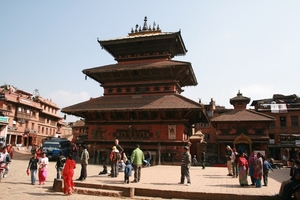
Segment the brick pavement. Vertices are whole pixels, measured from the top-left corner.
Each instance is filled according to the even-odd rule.
[[[137,194],[136,198],[145,199],[156,199],[161,195],[171,197],[178,199],[186,199],[191,198],[196,199],[244,199],[278,199],[273,197],[278,192],[281,182],[289,177],[289,168],[280,169],[276,169],[274,173],[270,173],[269,184],[267,187],[258,188],[252,187],[240,187],[237,178],[233,178],[226,176],[227,172],[227,168],[217,167],[208,167],[204,170],[199,167],[192,167],[190,171],[192,184],[189,186],[178,184],[180,177],[180,166],[168,166],[164,165],[147,168],[143,168],[141,182],[137,183],[123,184],[123,172],[116,178],[112,178],[106,175],[99,176],[98,173],[102,170],[102,166],[96,165],[88,165],[88,178],[82,183],[92,183],[115,186],[126,187],[135,187]],[[53,185],[53,181],[56,175],[55,162],[50,162],[48,169],[48,178],[46,184],[42,186],[36,185],[34,186],[30,185],[30,177],[26,175],[25,171],[27,167],[28,161],[31,155],[27,152],[15,152],[15,157],[11,165],[9,176],[2,181],[1,186],[1,197],[9,197],[5,199],[41,199],[41,197],[51,200],[60,197],[73,200],[85,198],[84,195],[74,194],[70,197],[66,196],[59,192],[50,191]],[[80,171],[79,163],[75,171],[74,179],[78,178]],[[142,197],[137,193],[143,191],[141,194],[147,194],[147,197]],[[100,197],[103,199],[117,199],[112,197]],[[95,196],[88,196],[89,199],[98,198]]]

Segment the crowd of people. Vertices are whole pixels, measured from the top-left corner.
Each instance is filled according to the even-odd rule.
[[[260,189],[262,186],[268,186],[268,177],[269,171],[274,171],[270,164],[266,158],[262,153],[258,151],[259,152],[252,151],[248,157],[247,152],[237,152],[235,147],[232,149],[229,145],[226,148],[226,156],[227,162],[228,176],[232,176],[232,178],[238,178],[240,186],[244,187],[245,186],[254,186]],[[248,175],[250,178],[250,185],[248,179]],[[263,185],[262,184],[263,181]]]
[[[268,186],[268,180],[269,172],[273,170],[271,164],[260,151],[252,151],[250,155],[247,155],[247,152],[237,152],[235,148],[231,148],[228,144],[226,147],[226,153],[228,176],[234,178],[238,178],[238,182],[241,187],[252,186],[259,188],[263,186]],[[124,175],[124,184],[130,184],[130,178],[134,172],[132,183],[140,182],[141,178],[141,173],[142,167],[150,166],[151,158],[151,152],[147,150],[143,152],[137,143],[129,158],[126,155],[124,150],[119,143],[118,139],[116,139],[109,155],[110,167],[109,171],[107,165],[103,165],[103,170],[98,175],[108,175],[113,178],[118,176],[121,171]],[[65,157],[60,151],[55,166],[57,173],[56,179],[63,179],[64,185],[64,194],[71,195],[74,188],[73,176],[76,165],[76,161],[74,158],[78,156],[81,166],[80,175],[77,181],[84,181],[87,177],[87,168],[89,157],[89,153],[85,145],[81,145],[79,149],[73,149],[70,154]],[[42,151],[42,148],[37,148],[30,159],[27,168],[27,174],[30,175],[32,185],[35,185],[38,176],[38,181],[39,185],[43,185],[47,178],[47,167],[49,163],[46,153]],[[290,178],[282,183],[278,194],[283,200],[287,200],[291,199],[293,195],[300,187],[300,160],[289,159],[291,165],[290,174]],[[181,175],[179,184],[184,184],[186,179],[186,185],[190,185],[191,181],[189,169],[192,165],[196,166],[198,162],[196,156],[192,157],[189,151],[189,146],[184,146],[181,164]],[[9,166],[13,157],[13,151],[10,145],[3,147],[0,153],[0,167],[4,169],[3,177],[7,177],[9,170]],[[205,169],[205,151],[201,150],[201,163],[202,169]],[[247,180],[250,176],[250,181]]]
[[[237,153],[235,148],[231,149],[230,145],[225,147],[227,151],[226,154],[227,162],[228,176],[235,178],[239,177],[239,183],[242,187],[247,186],[254,186],[257,188],[261,188],[263,182],[263,186],[268,186],[268,180],[269,172],[272,171],[274,172],[271,164],[274,164],[270,158],[270,163],[267,159],[261,152],[257,151],[258,152],[252,151],[249,157],[246,152]],[[300,189],[300,160],[289,159],[289,162],[291,166],[290,173],[290,178],[287,180],[282,182],[279,192],[276,196],[280,196],[282,200],[288,200],[292,199],[294,193]],[[250,176],[250,185],[248,180],[248,176]]]

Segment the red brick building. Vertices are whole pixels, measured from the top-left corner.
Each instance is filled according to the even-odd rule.
[[[6,116],[8,119],[7,129],[6,144],[18,145],[27,146],[40,145],[44,139],[51,137],[56,137],[57,131],[61,128],[62,124],[60,122],[61,118],[58,114],[59,109],[55,103],[51,100],[45,99],[39,96],[38,92],[34,95],[25,91],[18,89],[10,85],[4,85],[0,87],[0,93],[2,97],[0,101],[0,111],[3,110],[0,114]]]
[[[104,89],[104,95],[78,104],[63,108],[62,112],[84,118],[88,131],[88,138],[86,142],[94,160],[107,160],[108,154],[115,141],[116,137],[129,156],[134,148],[134,144],[139,143],[142,150],[151,150],[155,162],[179,162],[182,155],[182,148],[193,132],[193,124],[201,122],[208,122],[204,106],[181,95],[183,87],[198,85],[191,63],[172,60],[175,56],[187,54],[180,32],[162,32],[158,25],[148,26],[146,16],[142,27],[137,26],[127,36],[115,39],[98,41],[101,47],[113,56],[118,63],[84,70],[84,74],[99,83]]]
[[[269,132],[269,138],[270,136],[269,145],[270,155],[277,160],[285,160],[296,155],[299,156],[300,146],[300,128],[299,124],[300,112],[300,99],[296,94],[288,95],[274,94],[272,98],[262,99],[258,100],[254,100],[250,106],[254,106],[255,111],[274,117],[276,120],[271,124]]]

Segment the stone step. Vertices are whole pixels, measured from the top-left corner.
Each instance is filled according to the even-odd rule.
[[[119,198],[123,197],[123,191],[110,190],[104,189],[93,188],[83,187],[75,187],[73,193],[88,195],[99,196],[104,196],[115,197]]]

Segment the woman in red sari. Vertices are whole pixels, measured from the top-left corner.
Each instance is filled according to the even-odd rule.
[[[71,195],[74,188],[74,184],[73,180],[74,170],[76,167],[76,163],[73,159],[72,155],[68,155],[63,169],[63,173],[64,187],[64,194],[69,195]]]
[[[248,182],[247,178],[248,174],[248,162],[246,158],[245,157],[245,153],[242,153],[240,157],[238,159],[238,165],[239,173],[238,178],[239,176],[239,182],[242,187],[247,186],[248,186]]]

